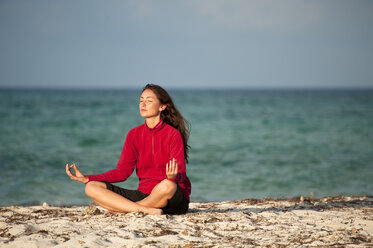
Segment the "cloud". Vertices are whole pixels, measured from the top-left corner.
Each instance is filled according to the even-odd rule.
[[[325,10],[322,4],[317,1],[307,1],[289,0],[285,1],[271,0],[253,0],[249,1],[245,0],[206,0],[202,1],[196,0],[192,0],[190,5],[199,15],[205,18],[210,24],[214,26],[243,29],[252,28],[256,29],[283,30],[297,30],[311,27],[319,24],[325,19]]]

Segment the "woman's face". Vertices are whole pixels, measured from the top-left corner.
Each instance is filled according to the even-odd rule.
[[[149,89],[145,89],[141,95],[139,105],[140,115],[145,118],[150,118],[159,116],[162,110],[163,111],[166,107],[166,105],[162,105],[157,97],[153,91]]]

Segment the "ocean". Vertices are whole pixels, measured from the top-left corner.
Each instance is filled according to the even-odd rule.
[[[344,195],[373,195],[373,90],[169,90],[177,106],[192,127],[189,143],[191,147],[187,172],[192,184],[191,201],[220,201],[250,198],[288,198],[302,195],[317,197]],[[2,89],[0,95],[0,205],[33,205],[45,202],[55,205],[75,205],[90,204],[90,199],[84,195],[84,185],[71,180],[65,173],[65,164],[75,162],[84,174],[102,173],[116,166],[127,133],[131,128],[144,123],[138,112],[138,103],[141,90],[8,90]],[[136,189],[138,181],[135,172],[128,180],[116,185]]]

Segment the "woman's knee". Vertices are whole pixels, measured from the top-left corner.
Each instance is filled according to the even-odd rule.
[[[153,189],[156,189],[158,193],[162,194],[163,195],[172,195],[176,192],[177,188],[177,184],[169,180],[166,179],[162,181]]]
[[[106,184],[101,182],[91,181],[92,182],[88,182],[85,187],[85,191],[86,195],[91,197],[97,194],[97,191],[102,188],[106,188]]]

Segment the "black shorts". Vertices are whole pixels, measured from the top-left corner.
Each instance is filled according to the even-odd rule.
[[[168,200],[168,202],[166,206],[162,208],[163,213],[168,214],[184,214],[188,211],[189,203],[182,193],[179,186],[177,186],[177,189],[175,193],[172,198]],[[107,189],[112,191],[122,196],[131,201],[136,202],[141,200],[147,197],[150,194],[145,194],[138,190],[130,190],[122,188],[119,187],[110,183],[104,181],[102,182],[106,184]]]

